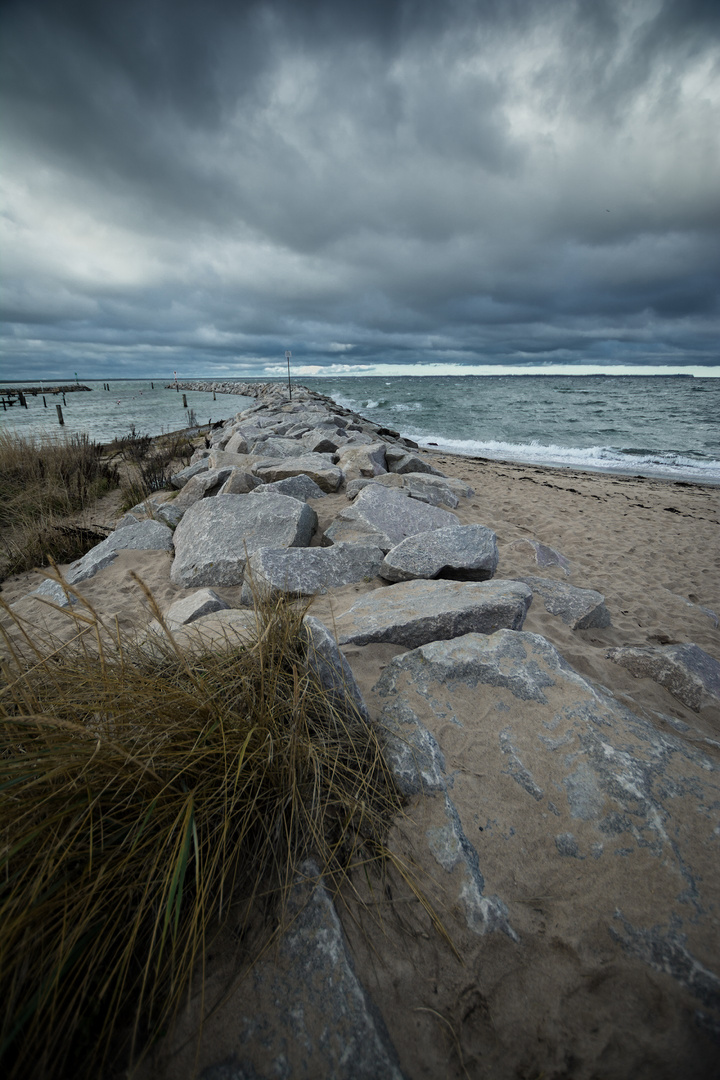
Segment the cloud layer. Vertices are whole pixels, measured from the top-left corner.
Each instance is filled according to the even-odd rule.
[[[282,359],[286,347],[305,366],[374,370],[375,365],[581,364],[720,365],[720,8],[710,0],[546,0],[453,0],[257,2],[127,0],[121,5],[25,0],[4,6],[0,82],[5,146],[2,185],[3,352],[11,374],[158,375],[174,368],[189,374],[261,374]]]

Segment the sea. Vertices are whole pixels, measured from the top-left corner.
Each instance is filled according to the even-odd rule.
[[[720,379],[678,376],[435,376],[369,377],[348,375],[297,380],[367,418],[396,430],[423,446],[463,455],[584,470],[644,476],[720,485]],[[187,408],[182,405],[182,394],[163,381],[151,379],[85,383],[92,392],[66,393],[64,405],[58,396],[29,397],[27,410],[16,404],[0,413],[0,429],[56,438],[63,434],[84,433],[99,443],[131,433],[153,435],[227,419],[251,403],[250,398],[186,390]],[[66,425],[59,429],[55,403],[60,401]]]

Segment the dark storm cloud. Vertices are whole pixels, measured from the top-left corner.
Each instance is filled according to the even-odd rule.
[[[5,148],[2,187],[4,353],[13,369],[79,368],[101,375],[109,364],[128,370],[252,371],[281,356],[286,346],[313,363],[511,363],[535,361],[716,365],[720,268],[720,16],[717,3],[654,0],[387,2],[206,2],[46,3],[23,0],[2,9],[0,83]]]

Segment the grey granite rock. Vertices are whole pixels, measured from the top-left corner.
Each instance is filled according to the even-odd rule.
[[[306,454],[298,457],[288,457],[281,460],[270,462],[260,462],[254,466],[253,471],[263,483],[271,483],[302,474],[309,476],[323,491],[330,493],[338,490],[343,478],[343,472],[333,464],[329,456],[318,454]]]
[[[171,646],[159,621],[153,619],[136,643],[144,652],[152,656],[168,656],[168,649],[177,649],[189,655],[195,655],[207,652],[225,652],[246,646],[257,638],[258,628],[254,612],[246,609],[235,609],[226,607],[199,616],[186,625],[166,622],[175,646]]]
[[[325,533],[325,538],[332,543],[345,541],[354,542],[353,534],[359,525],[360,531],[377,536],[379,545],[386,552],[409,536],[434,529],[459,524],[457,517],[448,511],[421,503],[400,491],[377,484],[371,484],[362,489],[351,506],[341,511]]]
[[[256,494],[275,493],[286,495],[304,501],[311,499],[325,497],[326,493],[306,474],[301,473],[272,483],[262,483],[258,480],[258,486],[254,489]]]
[[[220,488],[218,494],[246,494],[258,487],[261,483],[254,474],[240,467],[232,469],[229,475]]]
[[[240,584],[243,579],[243,571],[246,559],[262,546],[305,546],[309,543],[317,523],[317,515],[307,504],[283,495],[269,494],[259,497],[253,494],[221,495],[195,503],[184,516],[174,534],[175,558],[171,571],[171,581],[185,587]]]
[[[278,548],[264,547],[256,551],[247,561],[241,599],[243,604],[252,604],[255,593],[265,596],[282,594],[308,596],[326,592],[330,588],[373,578],[377,575],[383,559],[383,553],[379,547],[352,543],[335,545],[331,547]]]
[[[208,469],[208,456],[203,456],[198,460],[178,472],[171,477],[171,484],[176,488],[182,488],[191,478]]]
[[[245,455],[248,453],[248,445],[247,440],[241,430],[235,430],[226,444],[224,448],[227,453],[237,453]]]
[[[611,624],[610,614],[605,605],[604,596],[595,590],[577,588],[564,582],[532,576],[524,576],[519,579],[529,585],[534,594],[541,598],[547,611],[551,614],[561,617],[563,621],[573,629],[603,628]]]
[[[486,880],[493,881],[495,913],[511,910],[518,919],[524,919],[523,898],[530,896],[544,920],[552,918],[555,947],[574,949],[578,930],[576,908],[560,899],[581,891],[586,922],[581,931],[600,948],[596,957],[586,954],[585,978],[613,966],[619,995],[639,993],[623,987],[638,960],[661,975],[640,987],[649,1009],[663,980],[674,983],[675,1007],[689,1019],[699,1006],[720,1018],[720,958],[715,927],[718,877],[717,807],[720,803],[720,768],[694,745],[659,730],[583,679],[543,637],[504,630],[489,636],[471,634],[446,642],[435,642],[392,659],[373,690],[382,704],[381,722],[387,732],[387,759],[408,795],[424,792],[422,831],[416,834],[416,858],[425,842],[433,859],[446,869],[465,863],[458,898],[469,926],[481,931],[489,916],[476,916]],[[551,1016],[560,1001],[551,966],[540,978]],[[461,747],[470,744],[474,761],[482,763],[482,778],[464,772]],[[507,941],[507,969],[521,962],[511,941]],[[537,935],[537,923],[524,918],[525,933]]]
[[[567,558],[553,548],[534,539],[524,539],[511,542],[511,547],[520,547],[527,544],[532,550],[536,564],[542,568],[547,568],[553,566],[559,566],[567,576],[570,571],[570,564]]]
[[[224,469],[229,470],[237,468],[243,470],[247,470],[252,462],[248,460],[254,456],[248,453],[236,452],[232,453],[227,451],[213,450],[208,459],[209,467],[212,470]]]
[[[64,576],[68,584],[76,584],[92,577],[99,571],[111,563],[117,556],[118,551],[131,549],[138,550],[171,550],[173,533],[170,528],[160,522],[151,519],[147,519],[111,533],[107,538],[69,566]]]
[[[335,625],[339,643],[361,645],[377,642],[390,642],[412,648],[431,641],[443,640],[474,632],[490,634],[501,628],[520,630],[532,600],[532,593],[528,586],[514,581],[463,582],[439,580],[431,581],[415,580],[403,582],[365,594],[347,611],[337,617]]]
[[[205,588],[195,592],[174,602],[164,613],[165,620],[170,629],[191,623],[203,616],[230,607],[213,590]]]
[[[473,489],[462,481],[426,474],[411,473],[401,475],[393,472],[380,475],[371,478],[365,477],[349,480],[346,485],[347,498],[351,500],[368,484],[373,483],[402,490],[411,497],[438,506],[443,506],[454,510],[459,504],[459,498],[473,495]]]
[[[416,454],[402,449],[388,448],[386,454],[387,465],[389,471],[401,474],[408,473],[426,473],[442,477],[444,474],[433,466],[425,459]]]
[[[709,705],[720,706],[720,663],[694,643],[660,646],[629,646],[614,648],[608,651],[607,657],[626,668],[636,677],[650,678],[664,687],[690,709],[696,712]]]
[[[380,569],[380,576],[392,582],[423,578],[428,579],[442,578],[464,581],[480,581],[492,578],[497,568],[498,558],[496,536],[491,530],[481,525],[454,525],[429,532],[419,533],[407,538],[387,553]]]
[[[217,494],[222,486],[230,476],[233,470],[230,465],[218,468],[210,468],[190,478],[179,493],[174,501],[176,506],[182,508],[183,512],[203,498]]]
[[[363,477],[373,477],[387,472],[386,459],[386,444],[379,442],[359,446],[351,443],[339,449],[337,464],[342,468],[346,482]]]
[[[76,597],[66,591],[60,583],[49,578],[46,578],[37,589],[33,590],[28,596],[43,599],[61,608],[69,608],[78,602]]]
[[[355,710],[369,723],[370,718],[359,688],[347,661],[339,649],[334,637],[322,621],[307,614],[302,621],[307,637],[307,662],[309,667],[315,674],[326,691],[332,694],[342,715],[350,718]]]
[[[309,861],[303,865],[288,902],[288,926],[277,947],[267,953],[235,992],[237,1000],[234,1040],[236,1049],[223,1061],[202,1071],[201,1080],[256,1080],[273,1077],[289,1080],[320,1077],[335,1080],[403,1080],[397,1056],[383,1019],[373,1005],[359,979],[333,902],[321,879],[318,867]]]

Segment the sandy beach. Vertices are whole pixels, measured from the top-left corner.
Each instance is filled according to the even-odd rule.
[[[419,916],[388,915],[381,929],[352,906],[339,908],[357,968],[390,1030],[404,1075],[409,1077],[670,1076],[667,1061],[697,1061],[697,1076],[711,1075],[709,1039],[699,1035],[694,1046],[674,981],[637,960],[629,963],[619,995],[609,945],[596,924],[592,900],[597,862],[578,862],[572,890],[549,875],[540,849],[508,844],[483,853],[487,892],[509,897],[509,918],[522,943],[522,960],[509,968],[503,935],[473,936],[446,897],[435,866],[423,864],[428,891],[440,909],[461,961]],[[720,489],[624,476],[535,467],[420,452],[448,476],[466,481],[476,492],[455,510],[463,524],[480,523],[496,532],[499,552],[497,580],[539,575],[602,593],[612,621],[608,627],[574,631],[535,597],[523,629],[546,638],[580,675],[610,692],[637,715],[720,763],[720,709],[708,706],[695,713],[650,678],[636,678],[606,656],[612,646],[692,642],[720,661]],[[139,574],[163,609],[189,592],[170,582],[170,553],[122,551],[113,564],[79,587],[103,618],[118,619],[121,629],[142,631],[152,616],[129,571]],[[460,777],[453,794],[460,810],[489,821],[498,815],[483,794],[490,765],[481,738],[448,723],[442,750]],[[383,706],[374,688],[390,660],[406,651],[398,645],[347,646],[344,651],[373,717]],[[68,618],[26,595],[46,575],[29,573],[4,581],[1,598],[37,627],[62,636]],[[206,1022],[198,1063],[201,1068],[232,1054],[239,998],[232,993]],[[316,596],[310,610],[329,625],[363,593],[385,586],[378,578]],[[186,1078],[192,1074],[195,1047],[191,1042],[173,1055],[161,1048],[147,1075]],[[208,999],[228,985],[234,971],[227,936],[214,951],[207,968]],[[422,799],[411,803],[393,841],[399,851],[418,851],[413,839],[426,829]],[[349,500],[340,492],[312,501],[322,531]],[[527,541],[538,541],[563,557],[553,565],[538,566],[536,547]],[[652,926],[651,889],[639,903],[636,919]],[[240,585],[216,590],[230,606],[239,606]],[[190,1023],[175,1036],[179,1048],[193,1029]],[[113,513],[112,499],[106,505],[107,524]]]

